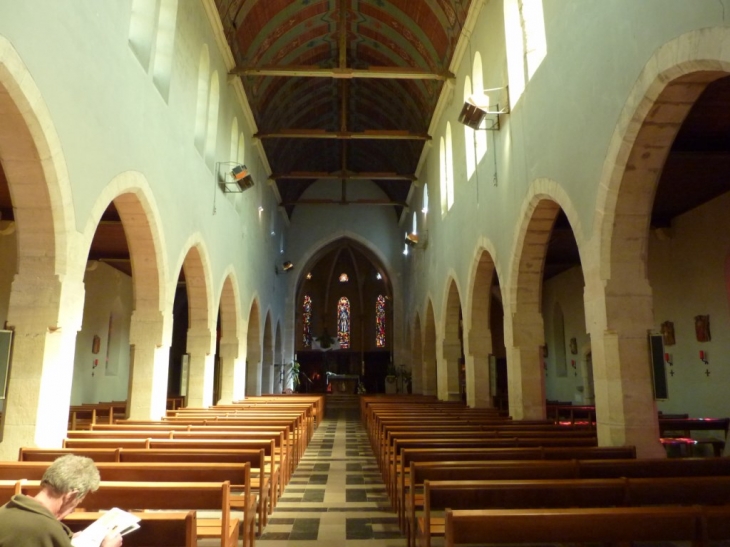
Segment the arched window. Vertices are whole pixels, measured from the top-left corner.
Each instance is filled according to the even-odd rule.
[[[380,348],[384,348],[386,344],[385,310],[386,300],[383,295],[379,295],[376,300],[376,347]]]
[[[418,232],[417,219],[417,215],[415,211],[412,216],[412,232],[410,233],[417,234]]]
[[[424,215],[424,219],[426,218],[425,217],[428,213],[429,208],[429,204],[428,187],[426,182],[423,187],[422,204],[422,212]]]
[[[453,158],[453,143],[450,122],[447,122],[446,129],[446,151],[445,155],[446,161],[446,178],[447,200],[447,210],[450,210],[454,203],[454,181]]]
[[[169,91],[173,61],[174,45],[176,26],[176,20],[178,8],[178,0],[161,0],[159,15],[157,25],[157,33],[152,71],[153,77],[153,82],[160,92],[166,101],[169,95]]]
[[[205,156],[206,162],[213,166],[217,137],[218,115],[220,97],[218,73],[214,71],[211,78],[208,105],[207,126],[206,133]]]
[[[471,178],[475,171],[476,166],[475,145],[475,130],[464,124],[465,144],[466,172],[467,180]],[[465,79],[464,88],[464,101],[466,102],[471,96],[473,92],[470,77],[467,75]]]
[[[444,216],[448,209],[447,204],[447,197],[446,152],[445,140],[441,136],[440,143],[439,157],[440,171],[440,190],[441,212]]]
[[[235,116],[232,121],[231,127],[230,146],[230,152],[229,157],[231,162],[237,162],[238,160],[239,139],[238,130],[238,121]]]
[[[207,45],[204,45],[201,51],[199,63],[196,112],[194,141],[196,147],[202,155],[206,141],[205,136],[207,125],[208,107],[210,76],[210,65],[208,49]]]
[[[526,85],[546,56],[547,50],[542,0],[504,0],[505,35],[506,39],[510,102],[513,108],[525,90]]]
[[[472,75],[473,77],[473,93],[482,95],[485,88],[483,80],[483,68],[481,56],[479,52],[476,52],[474,58]],[[475,151],[475,156],[477,165],[483,158],[487,151],[487,132],[483,130],[474,131]]]
[[[130,26],[128,43],[131,49],[146,72],[149,69],[155,32],[156,19],[159,7],[159,0],[133,0],[131,8]]]
[[[238,141],[238,146],[237,161],[241,164],[245,164],[245,148],[244,137],[243,133],[240,133]]]
[[[345,297],[341,297],[338,302],[337,311],[337,323],[338,339],[341,349],[348,349],[350,346],[350,331],[351,327],[350,316],[351,313],[349,300]]]
[[[311,329],[312,311],[312,301],[310,295],[305,295],[303,299],[302,315],[303,333],[303,340],[304,348],[310,349],[312,345],[312,333]]]

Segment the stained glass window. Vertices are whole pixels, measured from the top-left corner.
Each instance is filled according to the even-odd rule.
[[[302,315],[303,317],[303,342],[305,348],[311,348],[312,344],[312,333],[311,329],[312,309],[312,301],[310,296],[305,295],[303,301]]]
[[[379,295],[376,300],[376,347],[381,348],[385,347],[386,341],[385,314],[386,299],[383,295]]]
[[[337,319],[338,339],[341,349],[348,349],[350,346],[350,301],[345,297],[339,299],[337,310]]]

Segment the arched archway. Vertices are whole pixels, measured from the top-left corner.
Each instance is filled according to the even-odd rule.
[[[187,405],[191,407],[207,407],[213,404],[215,337],[215,329],[210,310],[210,285],[206,267],[201,250],[202,246],[198,244],[189,248],[183,262],[181,274],[181,280],[184,284],[188,305],[188,326],[186,342],[186,351],[189,356],[189,367]]]
[[[262,367],[261,386],[261,394],[271,394],[274,390],[273,381],[274,383],[274,352],[271,313],[267,312],[264,325]]]
[[[438,383],[438,390],[439,398],[443,400],[465,400],[463,367],[464,365],[463,330],[463,317],[460,296],[456,283],[453,279],[449,281],[447,297],[444,309],[444,338],[442,344],[442,353],[443,363],[439,366]]]
[[[246,370],[246,396],[254,396],[261,395],[262,362],[261,333],[259,304],[256,298],[252,303],[249,315],[247,337]]]
[[[424,334],[422,380],[422,393],[425,395],[436,396],[438,387],[437,376],[436,337],[436,328],[435,319],[432,302],[429,298],[426,308]]]
[[[728,180],[728,169],[713,162],[707,151],[717,152],[717,142],[703,140],[710,125],[714,128],[727,108],[727,100],[715,95],[712,105],[701,105],[705,92],[720,88],[725,98],[730,64],[725,45],[730,35],[727,28],[719,27],[689,32],[661,46],[646,64],[626,102],[608,148],[597,203],[596,225],[598,265],[586,282],[587,313],[591,316],[591,354],[594,371],[599,443],[613,445],[634,444],[640,457],[664,455],[658,440],[658,426],[652,390],[646,332],[658,326],[654,314],[656,294],[650,281],[649,258],[652,248],[661,245],[651,238],[651,226],[662,228],[655,214],[665,196],[687,188],[687,176],[679,177],[680,184],[671,193],[672,184],[662,187],[664,179],[680,173],[682,160],[687,160],[687,152],[706,155],[700,172],[704,175],[714,173],[721,180]],[[705,273],[684,272],[683,299],[693,302],[691,287],[709,281]],[[704,193],[708,186],[693,178],[691,197]],[[665,239],[671,239],[671,229],[654,232]],[[680,135],[686,124],[693,126],[691,134]],[[702,117],[703,110],[706,114],[704,127]],[[716,226],[710,237],[718,233]],[[696,400],[708,399],[699,395]]]
[[[238,370],[244,366],[238,361],[240,342],[238,336],[239,327],[238,322],[238,298],[233,276],[229,274],[225,278],[221,292],[219,307],[220,329],[219,352],[218,356],[220,371],[220,400],[213,402],[227,404],[244,397],[243,387],[245,382]]]
[[[505,361],[503,327],[504,315],[499,281],[492,255],[489,251],[482,249],[478,254],[473,277],[471,303],[467,336],[469,350],[466,359],[466,385],[467,405],[474,407],[492,407],[494,403],[492,396],[492,385],[497,379],[490,376],[492,372],[496,374],[497,360]],[[490,370],[490,356],[493,362],[495,371]],[[494,340],[493,327],[497,338],[497,344]]]
[[[412,375],[412,391],[416,394],[423,394],[423,368],[424,364],[423,355],[423,338],[421,330],[420,316],[416,314],[414,322],[412,340],[412,365],[411,369]]]

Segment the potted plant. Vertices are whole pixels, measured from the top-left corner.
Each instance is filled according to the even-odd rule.
[[[404,366],[400,366],[400,372],[399,370],[403,389],[407,393],[412,393],[412,371]]]
[[[385,378],[386,382],[392,384],[396,382],[397,378],[397,372],[395,366],[391,363],[390,362],[386,371],[386,376]]]
[[[285,387],[287,384],[291,378],[293,389],[285,388],[285,393],[297,392],[300,381],[300,365],[297,361],[293,361],[295,362],[290,363],[285,373],[283,384]]]

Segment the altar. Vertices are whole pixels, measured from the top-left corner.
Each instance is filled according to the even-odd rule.
[[[356,387],[359,381],[359,375],[353,374],[335,374],[327,371],[326,376],[327,385],[332,384],[332,393],[337,393],[346,394],[344,393],[352,394],[356,393]]]

